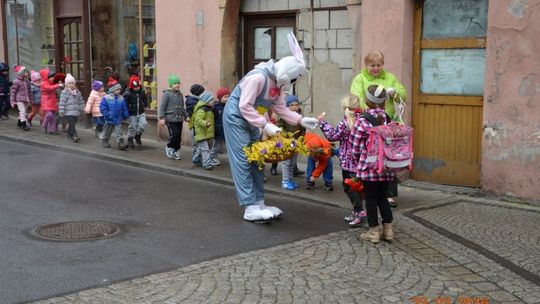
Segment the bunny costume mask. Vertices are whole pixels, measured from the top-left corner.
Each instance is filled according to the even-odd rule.
[[[276,77],[277,85],[281,90],[288,91],[290,90],[292,85],[305,73],[306,69],[305,63],[302,51],[295,37],[290,33],[288,36],[289,44],[291,51],[294,56],[288,56],[283,58],[274,64],[274,74]]]
[[[264,200],[264,175],[257,165],[249,163],[242,148],[261,139],[261,129],[263,129],[271,136],[282,130],[267,120],[267,113],[270,109],[287,122],[294,125],[300,124],[306,127],[315,128],[317,123],[315,118],[304,118],[299,114],[288,109],[285,104],[285,96],[284,92],[289,90],[298,77],[305,73],[306,69],[302,51],[293,34],[289,33],[289,45],[293,56],[284,57],[276,63],[272,60],[258,64],[255,68],[244,76],[232,91],[223,113],[223,124],[231,171],[235,186],[239,205],[245,207],[244,219],[250,221],[267,221],[281,215],[282,211],[276,207],[266,206]]]

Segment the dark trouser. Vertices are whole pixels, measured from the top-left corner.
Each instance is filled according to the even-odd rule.
[[[388,197],[398,197],[398,182],[397,177],[395,180],[391,181],[388,182],[388,187],[386,195]]]
[[[67,132],[67,137],[71,139],[72,139],[77,136],[76,129],[76,124],[78,120],[78,116],[64,116],[64,118],[68,125]]]
[[[393,219],[392,212],[386,196],[388,185],[388,181],[379,181],[375,182],[371,181],[363,181],[366,201],[366,206],[368,217],[368,223],[369,227],[375,227],[379,225],[378,220],[378,214],[377,209],[380,213],[382,218],[382,224],[391,223]]]
[[[10,108],[10,105],[9,96],[5,95],[0,95],[0,115],[5,116],[7,116]]]
[[[181,139],[183,122],[166,122],[169,134],[169,138],[168,140],[167,147],[174,149],[176,151],[180,149],[181,145]]]
[[[359,212],[363,211],[362,202],[362,196],[360,192],[354,191],[353,191],[349,185],[345,184],[345,179],[349,178],[353,178],[356,177],[356,173],[345,170],[342,169],[342,183],[344,191],[351,203],[355,212]]]

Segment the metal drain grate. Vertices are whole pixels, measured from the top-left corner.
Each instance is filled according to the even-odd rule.
[[[116,225],[108,223],[96,222],[65,222],[59,223],[50,224],[38,227],[35,231],[38,236],[47,240],[66,241],[79,241],[90,240],[108,237],[115,235],[120,231]]]

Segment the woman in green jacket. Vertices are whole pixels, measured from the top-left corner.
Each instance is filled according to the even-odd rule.
[[[385,112],[394,120],[399,120],[401,113],[394,108],[394,101],[399,103],[400,97],[404,102],[406,99],[406,90],[396,76],[391,73],[384,70],[384,55],[378,51],[373,51],[364,56],[364,62],[366,67],[362,69],[360,73],[353,79],[350,92],[359,97],[361,109],[367,109],[367,105],[365,103],[365,95],[369,86],[382,84],[386,90],[389,98],[385,101]],[[388,200],[391,207],[397,207],[393,198],[398,196],[397,181],[394,181],[389,183],[387,194]]]
[[[399,115],[394,108],[394,101],[397,102],[399,97],[405,101],[406,99],[406,90],[396,76],[391,73],[384,70],[384,55],[378,51],[373,51],[366,55],[364,59],[365,66],[357,76],[353,79],[350,92],[357,96],[361,102],[360,106],[363,110],[368,108],[364,101],[367,88],[371,85],[377,85],[382,84],[386,90],[389,96],[385,104],[385,111],[393,120],[397,120]]]

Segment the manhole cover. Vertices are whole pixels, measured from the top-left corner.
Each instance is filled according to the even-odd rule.
[[[116,225],[108,223],[96,222],[65,222],[59,223],[50,224],[39,227],[35,230],[37,236],[48,240],[67,241],[77,241],[90,240],[109,237],[118,233],[119,229]]]

